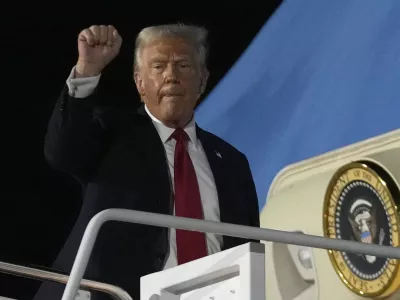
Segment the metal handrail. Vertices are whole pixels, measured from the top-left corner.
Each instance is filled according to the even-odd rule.
[[[91,254],[99,231],[102,225],[108,221],[116,221],[134,223],[154,226],[180,229],[218,234],[235,237],[298,245],[310,247],[373,255],[376,256],[400,259],[400,248],[391,247],[337,239],[328,238],[300,233],[275,230],[212,221],[208,221],[174,216],[133,210],[121,209],[108,209],[100,212],[93,217],[87,226],[83,237],[68,281],[63,295],[62,300],[73,300],[88,263]]]
[[[68,282],[69,276],[57,273],[19,265],[9,263],[1,262],[0,260],[0,273],[4,273],[17,276],[34,279],[55,282],[65,284]],[[120,288],[116,286],[108,284],[95,281],[87,280],[83,279],[80,283],[80,287],[84,289],[88,289],[106,293],[112,297],[117,300],[132,300],[131,296],[127,292]]]

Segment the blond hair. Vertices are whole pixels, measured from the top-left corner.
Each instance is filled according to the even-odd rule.
[[[155,40],[166,37],[174,37],[181,38],[187,42],[194,49],[195,57],[201,68],[207,69],[206,65],[206,61],[208,53],[208,42],[207,44],[208,31],[203,27],[190,25],[186,25],[181,23],[174,24],[160,25],[147,27],[141,30],[137,36],[135,43],[134,60],[134,68],[136,71],[140,67],[141,61],[141,53],[142,49]]]

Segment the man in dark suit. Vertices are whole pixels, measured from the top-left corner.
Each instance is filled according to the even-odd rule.
[[[108,208],[121,208],[225,222],[259,227],[259,213],[256,192],[248,162],[245,156],[228,143],[197,126],[194,119],[194,108],[205,88],[208,75],[205,61],[207,52],[206,41],[207,32],[202,28],[177,24],[144,28],[137,37],[135,51],[134,80],[143,103],[137,112],[122,111],[101,105],[101,72],[118,54],[122,40],[114,26],[93,26],[82,31],[78,38],[79,57],[56,104],[49,123],[45,144],[45,156],[53,167],[71,174],[84,186],[84,200],[80,214],[72,231],[53,267],[69,274],[87,223],[96,213]],[[245,243],[250,241],[237,238],[117,222],[108,222],[102,227],[84,277],[116,285],[124,289],[135,299],[139,299],[140,277]],[[44,283],[34,299],[60,299],[65,286]],[[91,299],[103,299],[97,293]]]

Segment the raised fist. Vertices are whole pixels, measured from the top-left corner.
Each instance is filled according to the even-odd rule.
[[[83,76],[91,76],[98,75],[118,54],[122,43],[122,39],[113,25],[94,25],[81,31],[78,37],[78,47],[79,55],[78,62],[76,66],[76,71]]]

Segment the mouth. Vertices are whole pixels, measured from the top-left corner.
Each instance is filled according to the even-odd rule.
[[[161,94],[165,97],[178,97],[183,96],[184,92],[179,88],[175,87],[170,87],[161,91]]]

